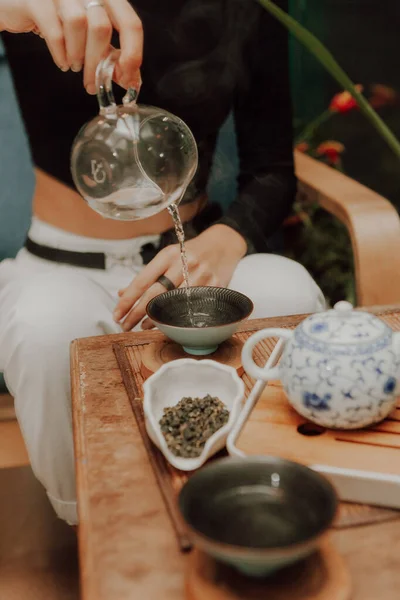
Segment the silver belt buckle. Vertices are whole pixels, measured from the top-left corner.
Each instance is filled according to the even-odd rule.
[[[133,268],[142,265],[142,259],[140,253],[136,254],[133,256],[120,256],[106,253],[105,256],[106,256],[105,265],[107,270],[117,266],[128,268],[133,270]]]

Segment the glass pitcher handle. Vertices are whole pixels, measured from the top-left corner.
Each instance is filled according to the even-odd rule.
[[[112,86],[112,81],[114,70],[120,54],[120,50],[116,49],[113,49],[106,58],[101,61],[98,66],[96,72],[96,84],[97,94],[100,110],[100,114],[110,117],[116,116],[117,112],[117,107],[113,93]],[[126,105],[136,103],[139,91],[133,87],[129,87],[123,99],[123,104]]]

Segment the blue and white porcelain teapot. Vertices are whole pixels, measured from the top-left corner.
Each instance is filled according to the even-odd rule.
[[[394,333],[388,325],[372,314],[356,310],[347,302],[339,302],[333,309],[323,313],[317,313],[307,318],[293,331],[282,329],[265,329],[251,336],[244,345],[242,355],[243,365],[249,376],[266,381],[280,379],[290,403],[298,413],[317,424],[329,428],[354,429],[364,427],[383,420],[395,408],[400,374],[400,333]],[[259,368],[252,358],[254,348],[259,341],[276,336],[286,341],[279,366],[271,368]]]

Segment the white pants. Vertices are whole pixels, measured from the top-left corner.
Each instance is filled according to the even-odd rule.
[[[7,385],[14,397],[17,416],[25,441],[34,473],[45,487],[50,500],[59,517],[74,525],[77,521],[69,371],[69,346],[72,339],[121,332],[120,326],[113,321],[112,314],[117,302],[117,291],[126,286],[143,267],[140,252],[142,245],[149,242],[157,242],[158,236],[113,241],[79,237],[54,228],[34,219],[30,232],[31,239],[42,244],[67,250],[105,252],[107,257],[107,268],[103,270],[77,268],[40,259],[22,249],[15,260],[5,260],[0,263],[0,371],[4,372]],[[239,264],[229,287],[245,293],[253,300],[255,307],[253,318],[314,312],[323,309],[325,305],[323,295],[311,277],[301,265],[280,256],[259,254],[244,258]],[[114,257],[130,256],[125,265]]]

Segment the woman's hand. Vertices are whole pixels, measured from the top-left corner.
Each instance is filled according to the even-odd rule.
[[[0,0],[0,31],[8,31],[14,33],[33,32],[39,34],[45,39],[54,61],[61,70],[66,71],[70,68],[77,73],[84,65],[84,85],[89,94],[95,94],[95,74],[98,63],[109,53],[113,27],[120,33],[121,54],[116,70],[116,79],[123,87],[138,86],[140,81],[139,69],[142,61],[143,33],[141,21],[136,13],[126,0]]]
[[[228,285],[239,261],[246,254],[246,243],[243,237],[231,228],[224,225],[214,225],[195,238],[185,243],[191,286],[217,286],[224,287]],[[119,292],[120,300],[114,313],[115,320],[119,322],[125,317],[121,327],[128,332],[139,323],[145,315],[147,303],[155,296],[166,290],[157,280],[160,275],[165,275],[178,287],[183,285],[182,265],[179,244],[166,247],[157,255],[132,282],[126,289]],[[150,328],[153,324],[147,318],[143,323],[143,328]]]

